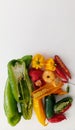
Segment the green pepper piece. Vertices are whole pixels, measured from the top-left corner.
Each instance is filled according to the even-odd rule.
[[[7,117],[7,119],[10,125],[14,126],[20,121],[21,117],[21,113],[18,112],[18,109],[16,100],[14,98],[12,93],[10,84],[8,78],[7,80],[4,92],[4,108],[5,114]]]
[[[29,68],[32,58],[32,55],[26,55],[21,58],[25,63],[27,68]]]
[[[32,115],[32,100],[31,96],[32,90],[32,86],[33,86],[28,74],[28,70],[27,70],[25,62],[22,60],[13,60],[9,62],[8,65],[8,73],[10,84],[11,84],[12,92],[17,102],[20,102],[22,106],[22,114],[23,114],[25,119],[30,119]],[[26,114],[30,116],[24,116],[26,115]],[[30,115],[29,114],[30,112]]]
[[[47,119],[51,118],[54,114],[54,108],[55,100],[55,96],[53,95],[48,95],[50,96],[46,96],[45,99],[45,111]]]

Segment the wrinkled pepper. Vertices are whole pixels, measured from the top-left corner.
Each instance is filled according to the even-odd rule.
[[[14,126],[20,121],[21,117],[21,113],[19,113],[16,100],[14,98],[12,93],[10,84],[8,78],[7,80],[4,92],[4,110],[8,121],[10,125]]]
[[[36,115],[39,122],[44,126],[48,125],[47,124],[45,121],[46,121],[46,117],[44,108],[43,103],[41,99],[40,100],[36,99],[33,99],[33,105],[34,111]]]
[[[23,61],[24,57],[23,59],[13,60],[8,63],[8,76],[11,86],[12,92],[16,101],[20,103],[21,103],[21,107],[23,116],[25,119],[31,119],[32,115],[32,99],[31,95],[32,91],[32,83],[28,75],[28,71],[24,60]]]

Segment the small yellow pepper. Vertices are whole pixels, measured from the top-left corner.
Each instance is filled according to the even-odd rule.
[[[32,60],[32,67],[37,69],[45,67],[44,66],[44,56],[40,54],[36,54],[36,56],[35,54]]]
[[[46,70],[55,71],[56,67],[55,68],[55,63],[53,59],[54,58],[50,58],[46,60],[45,64],[45,68]]]
[[[42,99],[38,100],[38,99],[33,98],[33,105],[34,111],[36,115],[39,122],[44,126],[45,126],[48,124],[44,121],[46,121],[46,117],[43,104]]]

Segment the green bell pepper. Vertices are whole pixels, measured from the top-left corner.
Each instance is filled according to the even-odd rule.
[[[10,125],[14,126],[20,121],[21,117],[21,113],[19,113],[16,100],[14,98],[12,93],[10,84],[8,78],[7,80],[4,92],[4,110],[7,117],[7,119]]]
[[[15,100],[21,104],[22,113],[24,118],[26,119],[30,119],[32,115],[32,99],[31,95],[33,86],[28,74],[28,71],[24,60],[23,59],[19,59],[17,60],[13,60],[8,63],[8,76],[11,86],[12,92],[14,96]]]

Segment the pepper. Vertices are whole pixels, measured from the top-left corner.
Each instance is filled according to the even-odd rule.
[[[67,76],[70,78],[71,78],[71,74],[69,70],[62,60],[58,55],[55,55],[54,57],[55,63],[59,65]]]
[[[50,118],[54,115],[54,107],[55,101],[55,97],[52,93],[51,95],[45,97],[45,111],[47,119]]]
[[[7,79],[7,80],[4,92],[4,111],[8,121],[10,125],[14,126],[20,121],[21,117],[21,113],[19,113],[16,100],[14,98],[12,93],[11,88],[9,81],[9,79]]]
[[[43,126],[46,126],[48,124],[44,121],[46,121],[46,117],[44,109],[43,103],[41,99],[40,100],[36,99],[33,99],[33,107],[38,120]]]
[[[45,60],[44,56],[40,54],[37,54],[33,56],[32,61],[32,68],[40,69],[44,67],[44,64]]]
[[[32,60],[32,55],[26,55],[21,58],[25,63],[27,68],[29,68],[30,65]]]
[[[13,94],[16,101],[20,103],[21,103],[22,113],[24,118],[26,119],[30,119],[32,116],[32,99],[31,95],[32,91],[32,83],[28,75],[28,70],[27,70],[25,62],[21,59],[17,59],[19,60],[13,60],[8,63],[8,76],[12,91]]]
[[[57,83],[54,82],[54,85],[50,83],[47,83],[36,90],[35,89],[32,93],[33,98],[39,99],[43,99],[42,98],[51,94],[54,94],[57,90],[63,86],[62,82],[61,82],[58,84],[59,81],[55,82]]]
[[[47,120],[52,123],[57,123],[62,121],[67,118],[64,116],[66,115],[60,114],[55,114],[54,116]]]
[[[68,79],[64,72],[63,72],[61,67],[57,65],[56,68],[55,72],[56,72],[59,77],[60,77],[63,82],[67,83],[68,81]]]
[[[46,60],[45,63],[45,68],[46,70],[55,71],[56,68],[55,63],[53,58],[50,58]]]
[[[73,99],[70,97],[66,97],[64,98],[59,101],[54,105],[54,109],[55,113],[58,113],[56,114],[61,113],[62,113],[69,109],[72,103]]]

